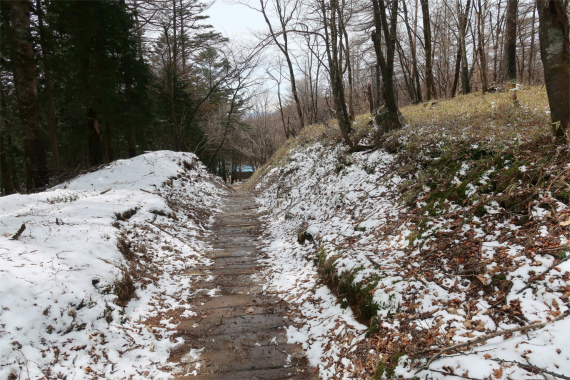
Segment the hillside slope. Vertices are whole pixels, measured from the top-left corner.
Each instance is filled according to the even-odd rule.
[[[298,321],[306,320],[305,326],[291,332],[290,340],[302,342],[324,378],[441,378],[447,375],[466,378],[555,378],[570,373],[569,313],[570,277],[569,247],[570,216],[568,184],[570,180],[570,153],[567,147],[551,146],[544,90],[532,88],[515,92],[486,95],[471,95],[444,102],[409,107],[403,112],[410,125],[389,135],[378,136],[366,115],[354,122],[360,138],[377,146],[374,150],[350,154],[334,126],[311,126],[284,147],[250,182],[266,215],[267,230],[264,237],[267,259],[283,269],[267,273],[273,289],[289,302]],[[331,299],[321,288],[325,282],[338,298],[334,306],[325,304]],[[339,308],[350,306],[354,313]]]
[[[103,377],[116,379],[137,378],[169,378],[171,369],[167,361],[170,349],[180,341],[171,338],[176,331],[176,318],[194,313],[186,301],[194,292],[192,278],[184,274],[190,268],[209,263],[203,254],[205,247],[198,237],[208,233],[210,221],[225,187],[219,179],[208,174],[195,155],[163,151],[145,154],[129,160],[119,160],[99,170],[82,176],[41,193],[26,195],[13,195],[0,198],[0,358],[0,379],[79,379]],[[21,234],[16,232],[25,225]]]

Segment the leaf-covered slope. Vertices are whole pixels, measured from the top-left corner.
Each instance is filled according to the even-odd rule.
[[[327,332],[305,329],[305,336],[333,347],[339,359],[331,362],[323,350],[320,365],[322,378],[374,378],[442,376],[452,374],[474,378],[522,378],[534,372],[564,374],[570,363],[570,349],[566,337],[570,329],[569,307],[570,283],[570,263],[567,259],[570,218],[567,189],[570,172],[568,149],[553,146],[541,135],[548,132],[548,126],[539,124],[543,110],[511,104],[507,116],[519,118],[520,134],[512,134],[516,125],[497,128],[498,137],[468,133],[484,120],[494,118],[492,103],[487,117],[479,115],[462,125],[458,134],[449,118],[434,119],[429,126],[417,124],[378,139],[378,150],[351,154],[345,147],[326,138],[298,138],[257,176],[255,187],[267,216],[267,241],[280,242],[266,251],[292,277],[313,265],[337,296],[340,306],[351,305],[357,317],[370,326],[367,336],[349,344],[337,326],[331,326]],[[271,272],[277,290],[297,297],[283,296],[306,317],[319,319],[319,313],[307,311],[314,299],[303,294],[311,289]],[[484,345],[472,344],[436,355],[443,349],[479,338]],[[345,321],[346,331],[361,332],[358,327]],[[421,128],[431,128],[431,137]],[[522,328],[526,333],[508,331]],[[309,350],[314,342],[305,344]]]

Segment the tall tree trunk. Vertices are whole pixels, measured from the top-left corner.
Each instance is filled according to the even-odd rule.
[[[391,6],[390,20],[388,21],[387,11],[383,0],[372,0],[374,11],[375,30],[372,34],[372,38],[377,58],[378,64],[382,72],[383,86],[383,94],[386,105],[386,111],[382,115],[377,114],[376,119],[377,123],[382,125],[384,131],[386,132],[393,129],[400,128],[401,124],[399,118],[400,115],[397,103],[395,89],[393,80],[396,33],[398,5],[398,0],[393,0]],[[382,49],[382,36],[383,34],[386,50],[385,57]]]
[[[0,167],[2,186],[4,193],[4,195],[8,195],[14,193],[14,189],[13,184],[10,168],[7,162],[6,153],[8,148],[7,147],[5,135],[7,134],[5,122],[7,121],[3,115],[6,109],[6,104],[5,95],[2,86],[2,81],[0,81],[0,150]]]
[[[47,44],[44,25],[43,22],[43,13],[41,5],[41,0],[36,0],[36,4],[38,17],[40,42],[44,70],[45,88],[46,92],[47,108],[50,145],[52,156],[52,167],[57,170],[59,167],[59,158],[57,138],[57,126],[52,87],[52,81]]]
[[[287,127],[284,116],[282,102],[280,91],[280,82],[278,82],[278,89],[277,94],[278,96],[279,108],[282,124],[283,126],[286,139],[288,139],[290,136],[290,132]]]
[[[372,86],[370,82],[368,82],[367,85],[367,91],[369,106],[369,111],[371,115],[374,113],[374,100]]]
[[[454,78],[451,90],[451,96],[452,98],[456,96],[456,93],[458,85],[460,75],[461,61],[461,49],[459,46],[457,53],[454,68]]]
[[[374,68],[375,70],[375,77],[374,75],[375,81],[375,111],[380,110],[381,106],[385,104],[385,101],[382,94],[383,92],[382,73],[380,67],[380,66],[377,62]]]
[[[173,61],[174,74],[178,73],[177,72],[177,65],[178,51],[177,28],[177,11],[176,0],[172,0],[172,8],[173,34],[172,49],[173,55],[172,53],[173,58],[172,63]]]
[[[184,20],[185,10],[183,4],[183,0],[180,0],[180,31],[181,49],[182,63],[181,72],[185,79],[186,77],[186,48],[185,27],[185,18]]]
[[[6,154],[7,147],[5,143],[4,136],[5,132],[3,123],[0,119],[0,168],[2,184],[3,191],[4,195],[14,194],[14,190],[11,176],[10,169],[7,163]]]
[[[10,1],[11,12],[10,19],[14,59],[14,77],[17,94],[21,127],[24,140],[24,149],[26,160],[27,188],[31,191],[46,187],[49,181],[46,155],[41,134],[41,124],[39,110],[32,38],[30,31],[30,5],[28,0]]]
[[[490,25],[490,36],[492,41],[493,47],[493,83],[502,82],[504,81],[504,73],[502,68],[504,64],[505,57],[499,58],[500,35],[501,26],[504,20],[504,14],[502,17],[501,15],[502,0],[496,3],[497,7],[496,12],[496,21],[493,25],[493,17],[490,15],[489,17]],[[503,38],[503,46],[507,40],[504,39]]]
[[[424,43],[426,60],[426,100],[429,101],[434,97],[436,97],[435,85],[434,84],[432,58],[432,41],[431,26],[430,21],[428,0],[420,0],[422,10],[423,22]]]
[[[405,58],[405,53],[399,41],[397,41],[398,55],[399,60],[402,71],[404,82],[405,87],[409,95],[410,101],[414,102],[415,98],[415,93],[412,80],[411,73],[407,60]]]
[[[103,163],[103,154],[101,137],[99,129],[99,124],[96,111],[91,108],[87,111],[86,118],[86,122],[88,138],[89,152],[89,160],[91,166],[97,166]]]
[[[484,43],[485,37],[485,17],[487,5],[487,0],[484,0],[484,7],[480,0],[478,0],[479,11],[478,16],[478,37],[479,63],[482,91],[484,93],[486,93],[488,87],[487,70],[486,48]]]
[[[529,55],[528,76],[528,83],[531,84],[532,82],[533,65],[534,61],[535,49],[535,21],[536,7],[533,7],[532,20],[531,35],[530,50]]]
[[[557,143],[564,144],[569,142],[570,116],[569,106],[570,102],[570,56],[569,23],[564,3],[560,0],[538,0],[537,4],[539,16],[539,36],[541,51],[541,57],[544,69],[545,82],[551,113],[551,118],[553,125],[553,135]]]
[[[355,116],[354,108],[353,93],[353,80],[351,63],[351,59],[348,35],[345,25],[343,23],[342,29],[345,40],[345,55],[346,63],[348,74],[348,90],[349,94],[348,95],[349,117],[352,122]]]
[[[267,15],[266,9],[266,5],[263,0],[260,0],[261,11],[268,26],[272,39],[283,54],[286,60],[289,71],[291,90],[296,106],[299,119],[300,129],[303,129],[305,125],[302,109],[297,90],[293,65],[290,56],[288,43],[287,24],[286,16],[281,12],[281,8],[279,2],[281,0],[277,0],[277,7],[279,11],[279,16],[282,28],[281,35],[283,39],[283,43],[280,43],[277,38],[278,34],[274,31],[271,23]]]
[[[135,19],[135,24],[137,36],[137,55],[140,61],[143,59],[142,34],[142,27],[140,24],[139,15],[138,0],[133,0],[134,13]]]
[[[352,150],[355,146],[350,137],[350,134],[353,130],[346,104],[342,72],[342,50],[341,41],[342,37],[339,33],[339,27],[337,24],[337,16],[339,16],[339,9],[338,0],[331,0],[328,6],[321,0],[321,9],[324,25],[326,50],[328,59],[332,94],[335,111],[339,128],[344,139]],[[327,16],[327,8],[330,9],[330,17]]]
[[[467,0],[466,7],[462,13],[459,0],[457,0],[456,5],[458,12],[460,15],[460,25],[459,32],[461,55],[461,72],[462,88],[463,94],[467,94],[471,92],[470,80],[470,76],[467,58],[467,48],[465,38],[466,33],[467,29],[468,17],[471,11],[471,0]]]
[[[233,114],[236,100],[238,95],[239,87],[235,90],[233,94],[225,124],[224,132],[222,136],[222,139],[218,146],[214,152],[206,166],[209,167],[212,165],[222,147],[225,142],[231,123],[231,118]]]
[[[0,81],[0,103],[1,107],[0,112],[0,164],[1,182],[3,190],[3,195],[8,195],[14,193],[14,189],[13,184],[10,168],[8,164],[6,155],[7,151],[7,146],[5,136],[6,132],[5,119],[2,114],[6,109],[6,103],[4,93],[2,89],[2,81]]]
[[[516,82],[517,76],[516,53],[517,12],[518,4],[518,0],[507,0],[507,8],[505,32],[505,66],[507,79],[512,82]]]
[[[411,86],[413,90],[413,103],[422,103],[421,87],[418,68],[417,64],[416,43],[417,21],[417,0],[416,1],[416,13],[414,21],[414,28],[413,33],[409,24],[407,8],[405,0],[402,3],[403,7],[404,19],[406,26],[407,33],[409,42],[411,47],[412,65],[411,80]]]

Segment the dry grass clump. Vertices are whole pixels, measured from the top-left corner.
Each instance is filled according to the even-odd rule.
[[[544,145],[551,133],[551,126],[548,102],[544,86],[538,87],[522,87],[517,90],[485,94],[478,93],[458,96],[452,99],[441,100],[403,107],[401,111],[407,124],[404,128],[385,134],[377,134],[373,142],[378,147],[384,148],[393,153],[405,151],[407,156],[416,156],[429,147],[441,150],[450,145],[468,143],[476,145],[479,149],[502,150],[535,142],[539,145]],[[268,171],[270,166],[282,166],[293,149],[299,146],[316,143],[333,144],[343,142],[336,119],[325,123],[309,125],[302,130],[297,137],[288,139],[285,143],[273,156],[271,161],[256,171],[246,184],[246,189],[252,189]],[[355,116],[353,139],[361,144],[367,145],[372,142],[372,137],[376,132],[370,113]]]
[[[528,87],[514,91],[510,91],[487,94],[478,93],[458,96],[453,99],[439,101],[403,107],[402,112],[409,126],[393,133],[396,138],[408,142],[417,142],[423,144],[446,141],[460,140],[480,143],[488,147],[495,147],[516,142],[523,143],[537,140],[551,133],[549,108],[545,87]]]
[[[123,275],[121,279],[116,280],[113,288],[113,292],[117,297],[116,303],[120,306],[125,307],[128,303],[135,295],[135,286],[133,278],[127,269],[123,269]],[[131,272],[135,273],[134,272],[131,268]]]

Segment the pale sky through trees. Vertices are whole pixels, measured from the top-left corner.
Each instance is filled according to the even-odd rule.
[[[242,41],[252,39],[250,31],[255,31],[264,30],[266,26],[261,14],[242,5],[233,3],[225,0],[216,0],[211,8],[204,13],[210,16],[209,23],[219,32],[232,39]]]

